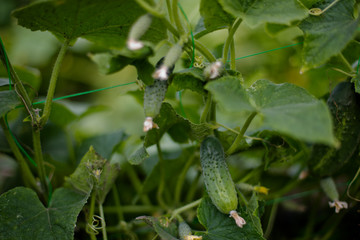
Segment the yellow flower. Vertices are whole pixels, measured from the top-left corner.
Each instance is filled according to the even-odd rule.
[[[254,186],[254,191],[255,191],[259,193],[263,193],[261,194],[267,195],[269,190],[268,188],[261,186]]]

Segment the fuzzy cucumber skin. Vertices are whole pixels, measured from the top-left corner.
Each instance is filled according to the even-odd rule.
[[[327,104],[330,110],[333,119],[335,136],[339,140],[341,145],[338,149],[319,144],[313,145],[312,153],[309,162],[309,167],[312,174],[322,177],[330,176],[334,174],[349,162],[359,147],[360,139],[360,97],[354,90],[353,84],[349,82],[341,82],[336,86],[327,100]]]
[[[147,86],[146,86],[144,94],[144,107],[145,117],[149,117],[154,118],[159,114],[161,108],[161,104],[165,98],[165,96],[170,82],[157,79],[154,79],[154,81],[153,85]],[[157,69],[162,65],[164,61],[164,57],[158,61],[156,65],[156,69]],[[173,72],[174,66],[173,66],[169,68],[169,75]]]
[[[180,222],[179,225],[178,229],[180,240],[185,240],[186,237],[192,234],[192,232],[190,226],[185,222]]]
[[[158,79],[154,79],[154,81],[153,85],[147,86],[146,86],[144,94],[144,108],[145,116],[148,117],[154,118],[159,114],[161,106],[162,103],[165,98],[165,95],[167,91],[168,87],[168,81],[163,81]]]
[[[234,183],[232,179],[225,161],[225,157],[223,148],[220,142],[217,138],[211,136],[204,139],[201,144],[200,151],[200,157],[204,180],[207,191],[213,203],[222,213],[229,214],[231,210],[236,210],[238,205],[238,201],[237,194]]]

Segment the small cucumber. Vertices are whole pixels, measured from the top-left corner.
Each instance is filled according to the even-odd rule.
[[[234,183],[232,179],[225,161],[225,157],[223,148],[220,142],[217,138],[210,136],[203,140],[201,144],[200,151],[200,157],[204,180],[207,192],[211,199],[213,203],[218,209],[222,213],[228,214],[235,219],[238,226],[241,227],[247,222],[239,216],[236,211],[238,204],[238,199],[237,194]]]
[[[133,50],[137,50],[143,48],[144,46],[143,42],[139,40],[146,32],[150,26],[152,21],[152,15],[150,14],[145,14],[137,19],[135,23],[132,26],[129,32],[127,43],[127,45],[128,49]]]
[[[165,98],[165,95],[167,91],[169,85],[168,81],[164,81],[159,79],[154,79],[154,81],[153,85],[147,86],[146,86],[144,94],[144,110],[146,118],[145,122],[144,123],[144,130],[145,132],[153,128],[158,128],[158,127],[152,120],[159,114],[161,106],[162,103]],[[157,63],[156,67],[157,69],[162,65],[163,59],[163,58]],[[170,73],[174,70],[171,68],[169,69]]]
[[[184,221],[180,222],[179,225],[178,229],[180,240],[185,240],[187,237],[188,236],[192,235],[192,232],[190,226]]]
[[[317,144],[313,146],[312,153],[309,162],[310,171],[315,175],[322,177],[331,176],[348,163],[358,148],[360,141],[360,126],[359,122],[360,118],[360,99],[358,94],[354,90],[354,85],[350,82],[340,82],[334,89],[327,100],[327,104],[330,110],[333,119],[335,136],[340,142],[340,147],[338,148],[329,147],[325,145]]]

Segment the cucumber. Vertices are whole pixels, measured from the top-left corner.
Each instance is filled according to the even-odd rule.
[[[186,240],[190,235],[191,237],[192,233],[190,226],[184,221],[180,222],[179,225],[178,229],[180,240]]]
[[[200,157],[204,180],[207,192],[211,199],[213,203],[217,208],[221,212],[227,214],[234,218],[238,226],[241,227],[247,222],[239,216],[236,211],[238,204],[238,199],[237,194],[234,183],[232,179],[225,161],[225,157],[223,148],[220,142],[217,138],[210,136],[203,140],[201,144],[200,151]]]
[[[152,21],[152,15],[150,14],[145,14],[137,19],[135,23],[132,26],[129,32],[127,43],[127,45],[128,49],[132,50],[136,50],[140,49],[144,47],[144,44],[139,40],[146,32],[150,26]]]
[[[350,82],[340,82],[334,89],[327,100],[327,104],[330,110],[333,120],[335,137],[339,140],[340,144],[339,148],[330,147],[325,145],[317,144],[313,146],[309,162],[309,169],[312,174],[322,177],[330,176],[334,174],[348,163],[358,148],[360,141],[360,126],[359,122],[360,118],[360,99],[358,94],[354,90],[354,85]]]
[[[157,124],[152,121],[159,113],[161,108],[161,105],[164,99],[169,85],[168,81],[164,81],[159,79],[154,79],[154,81],[153,85],[146,86],[144,94],[144,111],[146,118],[144,124],[144,131],[146,132],[153,128],[158,128]],[[162,65],[164,58],[163,58],[161,59],[160,59],[156,66],[156,70],[157,69]],[[173,72],[173,67],[169,69],[169,73]]]

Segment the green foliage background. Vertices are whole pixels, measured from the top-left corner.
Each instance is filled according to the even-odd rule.
[[[36,235],[32,228],[50,228],[58,223],[49,224],[45,219],[60,213],[50,209],[72,204],[73,208],[59,214],[69,214],[69,220],[59,218],[59,228],[70,234],[76,219],[74,239],[89,239],[87,224],[92,214],[100,215],[100,208],[91,213],[92,205],[100,201],[104,208],[109,239],[153,239],[155,232],[164,239],[176,235],[176,220],[163,227],[174,210],[203,197],[199,207],[188,210],[182,217],[204,239],[263,239],[264,233],[268,239],[354,239],[359,238],[357,203],[346,197],[346,187],[354,176],[359,163],[358,148],[349,165],[333,176],[341,196],[350,203],[349,210],[335,215],[328,205],[328,199],[320,188],[319,178],[313,176],[301,181],[297,179],[301,170],[305,169],[313,142],[335,146],[338,142],[333,136],[331,118],[324,103],[336,84],[346,79],[349,66],[337,54],[341,52],[355,70],[360,53],[359,17],[337,14],[352,11],[352,5],[358,6],[358,0],[342,0],[324,16],[308,18],[300,23],[307,15],[307,9],[316,3],[321,8],[330,4],[330,0],[320,1],[258,0],[251,6],[248,1],[212,0],[204,1],[180,0],[181,5],[189,20],[195,36],[200,36],[199,41],[213,52],[216,58],[221,58],[229,27],[238,16],[244,19],[234,36],[236,68],[240,75],[229,72],[227,76],[206,86],[200,70],[188,69],[191,60],[185,53],[175,66],[174,75],[159,116],[155,119],[161,128],[145,135],[142,129],[144,118],[142,84],[133,84],[54,102],[49,122],[42,130],[41,136],[47,173],[54,173],[51,181],[54,192],[52,205],[45,207],[33,192],[28,192],[29,183],[23,183],[23,173],[5,138],[5,132],[0,130],[0,194],[0,211],[12,217],[11,221],[0,218],[0,232],[16,227],[18,216],[12,210],[25,212],[36,205],[36,209],[30,213],[38,216],[21,230],[24,238],[34,234],[34,239],[49,239],[56,235],[57,227],[51,235]],[[48,12],[55,7],[50,2],[39,8],[12,11],[39,1],[2,0],[0,4],[0,35],[4,42],[8,56],[33,100],[44,100],[55,60],[62,40],[71,44],[61,66],[55,97],[138,81],[138,73],[148,86],[153,79],[149,78],[157,61],[167,53],[169,46],[165,43],[152,52],[155,44],[167,36],[160,20],[156,20],[144,38],[150,48],[136,55],[123,49],[130,26],[145,11],[134,1],[123,1],[122,7],[112,0],[102,1],[103,9],[94,8],[85,0],[78,1],[84,13],[78,12],[70,3],[47,19]],[[227,216],[219,213],[206,195],[200,169],[198,151],[199,141],[219,127],[199,121],[206,102],[203,96],[209,90],[218,104],[216,122],[237,132],[252,111],[258,111],[260,116],[254,120],[245,134],[252,137],[242,141],[227,161],[234,181],[264,186],[270,189],[269,196],[244,192],[239,211],[252,222],[243,229],[234,228]],[[12,131],[32,157],[32,131],[24,110],[20,108],[12,111],[7,116]],[[15,94],[8,90],[6,68],[0,66],[0,111],[2,115],[20,104]],[[217,135],[226,150],[230,148],[237,134],[222,127]],[[301,44],[257,55],[252,55],[295,43]],[[158,190],[162,185],[165,204],[158,200]],[[116,9],[130,9],[125,16],[117,14]],[[351,192],[356,195],[360,183],[357,179]],[[96,179],[96,170],[102,168],[102,179]],[[162,152],[160,157],[155,144],[160,140]],[[99,161],[89,167],[87,157]],[[134,218],[145,215],[150,216],[143,219],[148,225]],[[114,26],[104,30],[95,24]],[[2,235],[7,239],[15,239],[20,236]],[[358,93],[359,79],[358,75],[354,80]],[[187,22],[181,17],[184,27],[188,28]],[[70,210],[81,213],[77,218]],[[186,89],[179,98],[178,90]],[[13,201],[14,205],[7,205],[6,200]],[[276,17],[285,12],[287,16]],[[314,29],[312,23],[320,28]],[[86,185],[78,187],[79,182]]]

